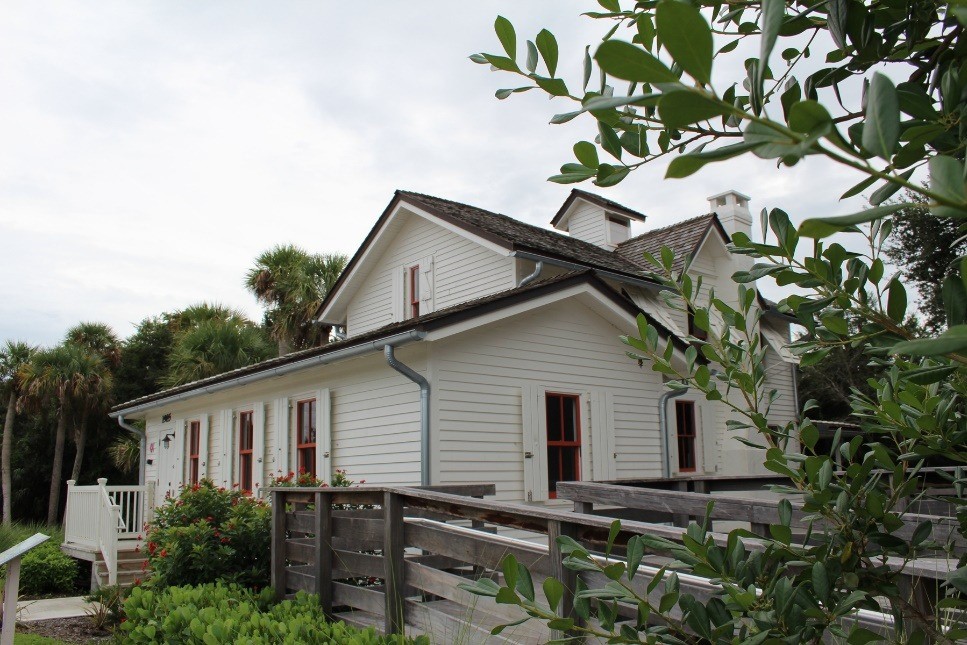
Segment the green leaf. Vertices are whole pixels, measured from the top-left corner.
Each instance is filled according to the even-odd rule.
[[[817,130],[828,129],[832,127],[832,119],[825,107],[816,101],[807,100],[798,102],[792,105],[789,111],[788,124],[791,129],[804,134],[810,134]]]
[[[520,72],[520,70],[516,63],[512,59],[502,56],[487,54],[483,54],[484,59],[495,67],[504,71]]]
[[[905,288],[897,276],[892,279],[888,286],[887,314],[896,322],[902,324],[906,313],[908,299]]]
[[[661,98],[661,94],[655,93],[649,94],[640,94],[625,96],[597,96],[589,99],[584,102],[584,109],[590,111],[610,109],[627,105],[642,103],[649,100]]]
[[[678,82],[678,78],[660,61],[654,56],[639,47],[627,42],[616,40],[608,40],[601,44],[595,53],[594,58],[605,72],[613,77],[629,81],[655,83],[665,83]]]
[[[761,12],[760,63],[758,70],[757,84],[761,86],[764,72],[768,67],[768,61],[783,23],[785,15],[785,0],[763,0]]]
[[[903,186],[899,183],[891,181],[887,181],[870,196],[869,203],[873,206],[877,206],[888,199]],[[910,179],[916,169],[912,169],[899,176],[905,181]]]
[[[539,87],[553,96],[568,96],[568,91],[565,82],[561,79],[553,78],[555,79],[534,75],[532,77]]]
[[[680,67],[702,85],[710,83],[713,58],[713,40],[710,27],[697,8],[675,0],[664,0],[658,4],[656,12],[656,26],[658,35],[664,47]]]
[[[535,44],[531,41],[527,39],[526,44],[527,56],[525,66],[529,73],[534,73],[536,70],[538,59],[538,52]]]
[[[600,164],[597,153],[597,149],[592,143],[585,141],[581,141],[573,145],[573,150],[576,158],[583,166],[596,169]]]
[[[900,130],[900,115],[898,98],[896,90],[891,80],[881,72],[876,72],[873,76],[867,98],[866,118],[863,129],[862,144],[865,149],[875,155],[887,160],[891,158],[898,142]]]
[[[829,599],[830,585],[829,577],[823,562],[815,562],[812,568],[812,585],[814,591],[821,601],[825,602]]]
[[[949,200],[962,203],[967,201],[967,192],[964,185],[964,168],[961,162],[953,158],[945,156],[935,156],[929,160],[930,180],[930,187],[931,191]]]
[[[602,148],[614,157],[620,161],[622,149],[619,138],[613,128],[599,120],[598,127]]]
[[[854,230],[856,225],[869,222],[889,215],[903,208],[904,204],[893,204],[868,209],[849,215],[825,218],[808,218],[799,227],[799,236],[821,239],[842,231]]]
[[[546,29],[542,29],[538,34],[536,38],[536,46],[541,55],[548,70],[548,74],[553,78],[556,74],[556,70],[558,62],[558,54],[559,56],[558,44],[554,35]]]
[[[513,26],[508,19],[502,16],[498,16],[495,21],[494,26],[497,36],[501,43],[505,51],[510,59],[515,59],[516,55],[516,34]]]
[[[672,160],[666,172],[665,178],[682,178],[690,176],[709,163],[733,158],[755,148],[757,144],[742,142],[710,150],[704,150],[700,152],[681,155]]]
[[[967,567],[960,567],[948,575],[946,583],[955,588],[962,594],[967,594]]]
[[[545,596],[549,604],[550,609],[556,612],[564,593],[565,589],[562,583],[553,577],[547,577],[543,583],[543,588]]]
[[[692,124],[727,114],[731,111],[730,107],[714,101],[699,93],[686,90],[668,92],[663,95],[658,104],[658,108],[662,121],[667,128],[679,129]]]
[[[949,275],[943,280],[941,292],[948,326],[953,326],[962,324],[967,322],[967,290],[961,277],[956,275]]]
[[[600,187],[607,187],[615,185],[621,182],[630,172],[630,168],[623,166],[616,167],[608,164],[603,164],[599,167],[597,179],[593,182]]]
[[[899,342],[891,348],[891,354],[901,354],[913,356],[933,356],[960,352],[967,349],[967,325],[959,325],[948,329],[935,338],[925,338]]]

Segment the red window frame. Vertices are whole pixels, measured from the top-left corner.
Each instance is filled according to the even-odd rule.
[[[550,499],[557,499],[556,483],[560,481],[579,481],[581,477],[581,420],[579,395],[545,392],[546,441],[548,454],[548,495]],[[572,439],[568,439],[568,429],[566,425],[565,404],[569,401],[574,403],[572,415],[573,427]],[[553,423],[552,415],[553,407],[557,407],[556,424]],[[568,461],[567,456],[570,456],[570,469],[566,465]]]
[[[199,484],[200,464],[200,421],[189,421],[189,484],[194,485]]]
[[[316,459],[317,433],[316,418],[317,403],[315,398],[297,402],[296,407],[297,456],[298,472],[311,474],[313,478],[317,476],[316,469]]]
[[[696,441],[696,426],[695,403],[691,401],[675,401],[678,459],[678,472],[695,472],[697,468],[695,445]]]
[[[253,489],[253,457],[254,435],[254,416],[253,411],[239,412],[239,423],[238,427],[239,437],[238,445],[239,465],[239,484],[242,491],[247,494],[251,494]]]
[[[410,317],[413,318],[420,316],[420,304],[419,277],[420,268],[418,264],[409,268],[408,273],[408,288],[410,313]]]

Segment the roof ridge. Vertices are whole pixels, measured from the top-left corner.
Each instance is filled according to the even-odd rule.
[[[691,217],[660,228],[649,230],[622,242],[617,245],[616,249],[636,241],[639,241],[649,236],[660,233],[689,224],[693,223],[706,218],[711,218],[717,215],[713,212]]]

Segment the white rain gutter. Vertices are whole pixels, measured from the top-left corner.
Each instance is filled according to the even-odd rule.
[[[430,423],[429,419],[430,385],[427,379],[408,366],[402,363],[396,359],[394,345],[387,343],[383,348],[385,357],[388,365],[401,374],[418,385],[420,389],[421,415],[420,419],[421,435],[421,485],[426,486],[430,485]]]
[[[671,450],[670,452],[671,439],[667,409],[667,402],[672,399],[679,397],[687,393],[688,387],[665,391],[659,398],[658,406],[662,460],[662,477],[666,479],[671,477]]]
[[[109,413],[109,416],[120,419],[124,415],[130,415],[151,409],[185,400],[203,394],[209,394],[270,377],[279,376],[318,365],[323,365],[377,351],[381,351],[386,344],[399,346],[422,340],[426,336],[426,332],[415,330],[405,332],[326,353],[272,368],[248,374],[207,386],[196,388],[156,400]]]
[[[567,261],[527,252],[515,251],[510,255],[517,258],[560,267],[570,270],[578,270],[582,271],[591,270],[603,277],[614,280],[614,281],[655,290],[663,290],[668,288],[643,278],[637,278],[604,269]]]
[[[521,279],[517,286],[518,287],[523,287],[537,279],[540,275],[543,269],[544,260],[537,260],[534,271],[530,274]]]
[[[139,438],[139,466],[138,483],[141,487],[145,484],[146,462],[147,458],[146,451],[146,432],[138,428],[127,423],[124,418],[124,414],[118,414],[117,418],[119,426],[135,435]]]

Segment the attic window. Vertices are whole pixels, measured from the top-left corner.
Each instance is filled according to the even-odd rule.
[[[630,235],[630,220],[626,218],[616,216],[611,214],[607,214],[608,238],[608,242],[612,245],[617,245],[629,239]]]

